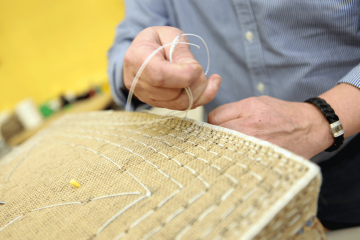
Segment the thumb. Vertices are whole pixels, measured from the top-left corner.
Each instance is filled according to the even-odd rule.
[[[205,88],[205,89],[201,95],[198,99],[194,104],[194,108],[201,106],[209,102],[214,99],[220,87],[221,83],[221,76],[217,74],[213,74],[208,78],[206,87]]]

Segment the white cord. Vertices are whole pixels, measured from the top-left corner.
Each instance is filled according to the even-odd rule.
[[[167,46],[171,45],[174,43],[170,43],[162,46],[161,46],[157,49],[150,55],[149,56],[142,65],[136,75],[131,86],[128,97],[126,105],[125,111],[130,111],[132,97],[134,92],[135,87],[144,69],[152,58],[162,49]],[[184,42],[177,42],[181,44],[186,44],[196,46],[197,48],[201,48],[198,45],[190,43]]]
[[[194,46],[200,49],[198,45],[190,43],[184,42],[179,42],[181,36],[194,36],[198,38],[204,43],[207,53],[208,61],[206,70],[205,73],[206,76],[208,72],[210,67],[210,56],[207,44],[206,43],[200,36],[193,34],[181,34],[175,38],[172,43],[166,44],[158,48],[150,55],[148,57],[144,62],[137,73],[134,79],[130,89],[125,109],[125,111],[130,111],[131,106],[131,102],[133,95],[135,87],[144,69],[152,58],[162,49],[167,46],[171,45],[170,52],[170,62],[172,62],[172,57],[175,51],[177,44],[186,44]],[[188,111],[192,109],[194,102],[194,100],[190,87],[186,87],[185,90],[188,96],[189,100],[189,105],[185,112],[186,112],[186,116]]]

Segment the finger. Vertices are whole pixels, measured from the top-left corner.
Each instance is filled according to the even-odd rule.
[[[176,46],[173,58],[173,62],[169,62],[169,50],[171,46],[167,46],[165,49],[161,49],[148,63],[143,72],[141,77],[150,84],[156,87],[173,88],[184,88],[192,85],[203,72],[202,66],[196,61],[188,45],[185,45],[180,43]],[[135,45],[130,52],[126,54],[124,62],[130,62],[129,65],[134,67],[133,71],[137,72],[149,56],[157,49],[161,46],[157,41],[156,36],[152,36],[153,40],[146,44],[139,45]],[[165,43],[163,38],[160,44],[172,43],[173,39],[167,39]],[[186,39],[182,41],[188,41]]]
[[[135,88],[135,90],[134,94],[139,100],[148,104],[154,107],[165,108],[171,109],[174,110],[182,110],[184,107],[181,106],[187,106],[188,103],[186,97],[185,99],[186,103],[178,104],[177,101],[180,98],[176,96],[174,100],[157,100],[161,94],[165,94],[166,89],[153,88],[151,91],[154,91],[154,95],[150,95],[148,91],[144,89],[140,86],[137,87],[139,88]],[[184,92],[183,89],[175,89],[175,91],[181,91],[177,94],[181,96],[185,93]],[[153,96],[158,96],[156,97],[151,97]],[[160,94],[158,94],[160,90]],[[169,94],[172,98],[171,94]]]
[[[177,44],[175,46],[172,57],[172,61],[176,63],[181,62],[184,60],[189,59],[195,59],[195,58],[190,49],[190,45],[184,43],[189,43],[189,41],[186,35],[182,35],[179,40]],[[171,52],[169,50],[167,53],[167,57],[170,61],[170,56]],[[173,46],[172,44],[171,47]]]
[[[238,119],[234,119],[220,124],[218,126],[229,129],[234,130],[238,132],[243,133],[250,136],[254,136],[260,138],[261,135],[258,135],[256,130],[252,128],[249,126],[245,125],[244,121]]]
[[[234,120],[227,121],[220,124],[218,126],[226,128],[240,132],[245,133],[241,130],[243,130],[241,125],[241,121],[240,121],[237,119],[232,119]]]
[[[212,74],[207,81],[207,84],[205,89],[201,95],[194,104],[194,108],[201,106],[213,100],[217,93],[220,87],[221,83],[221,79],[220,75],[216,74]]]
[[[171,44],[171,45],[165,47],[164,50],[165,50],[164,55],[169,62],[170,58],[170,54],[171,54],[170,50],[172,46],[175,46],[172,58],[174,63],[182,61],[184,59],[195,59],[191,51],[190,50],[190,45],[188,44],[183,44],[185,43],[189,43],[188,37],[185,35],[180,35],[185,33],[176,28],[162,27],[154,27],[155,30],[156,28],[157,36],[154,36],[154,40],[156,40],[157,41],[159,45],[165,45],[171,43],[173,43],[176,45]],[[176,44],[174,41],[179,35],[180,37],[177,42]]]
[[[223,123],[239,118],[241,118],[241,110],[239,105],[238,103],[240,102],[234,102],[236,103],[231,103],[225,104],[215,109],[211,112],[209,113],[208,118],[208,122],[211,124],[217,125],[221,125]]]
[[[172,88],[184,88],[192,85],[196,81],[203,71],[201,66],[195,59],[190,50],[189,45],[178,43],[173,56],[175,62],[169,63],[170,45],[165,48],[160,50],[148,63],[141,75],[142,79],[155,87]],[[182,31],[176,28],[159,26],[157,27],[150,27],[139,33],[126,53],[124,60],[124,76],[129,77],[128,73],[132,72],[137,73],[148,57],[157,49],[163,45],[172,43],[173,39],[183,33]],[[125,79],[126,87],[132,83],[133,79],[129,78]],[[181,36],[180,41],[188,42],[187,37],[185,36]]]
[[[204,73],[202,73],[198,80],[195,82],[189,87],[192,97],[193,100],[192,105],[198,100],[203,93],[206,88],[208,81]],[[180,103],[179,104],[186,102],[186,108],[188,108],[190,103],[190,97],[185,91],[184,94],[177,99],[176,101]]]
[[[142,89],[140,89],[135,92],[137,93],[134,93],[134,96],[138,98],[141,101],[148,104],[149,105],[153,107],[165,108],[163,107],[165,106],[161,106],[163,105],[157,103],[157,101],[152,99],[148,97],[147,92]]]
[[[207,103],[212,100],[215,96],[220,86],[221,81],[221,77],[217,74],[211,75],[208,81],[203,73],[203,77],[189,88],[193,96],[194,100],[192,109]],[[190,103],[189,97],[185,91],[177,98],[172,101],[163,102],[165,101],[157,101],[157,104],[165,107],[170,109],[179,110],[184,110],[188,108]]]
[[[182,111],[187,109],[189,105],[189,100],[188,96],[185,91],[182,91],[180,97],[175,100],[169,101],[163,101],[159,100],[159,101],[150,99],[157,105],[163,108],[167,108],[173,110],[177,110]]]
[[[155,87],[170,88],[182,88],[189,87],[197,81],[203,72],[203,68],[196,60],[192,59],[187,59],[177,63],[171,63],[157,55],[149,62],[142,74],[142,79],[147,82],[151,85]]]
[[[153,59],[149,62],[140,76],[143,82],[147,82],[149,86],[150,85],[154,87],[169,88],[177,88],[181,89],[190,86],[196,82],[199,78],[203,72],[202,67],[196,60],[190,59],[185,60],[180,63],[171,63],[164,59],[163,56],[159,56],[159,52],[157,56],[156,54]],[[141,65],[146,59],[147,55],[142,53],[143,57],[136,59],[138,63],[130,62],[135,60],[128,57],[128,59],[124,64],[124,80],[125,86],[129,89],[136,75],[139,70]]]
[[[139,80],[138,85],[135,89],[135,95],[140,94],[140,91],[147,95],[147,97],[153,100],[160,101],[171,101],[177,99],[182,94],[183,90],[184,89],[176,88],[164,88],[154,87],[150,85],[146,82]]]
[[[178,98],[173,100],[173,101],[159,103],[159,104],[163,104],[167,106],[167,108],[173,109],[176,110],[184,110],[188,108],[190,104],[190,100],[188,95],[185,90]],[[190,89],[193,99],[192,105],[193,104],[200,98],[206,88],[208,81],[204,73],[202,73],[202,75],[194,84],[190,86]]]
[[[189,106],[189,98],[186,92],[187,91],[182,91],[180,96],[176,99],[170,101],[158,100],[151,99],[147,97],[146,98],[150,102],[146,102],[153,106],[153,104],[156,104],[156,106],[173,110],[186,110]]]

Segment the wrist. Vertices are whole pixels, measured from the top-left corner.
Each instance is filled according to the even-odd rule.
[[[301,106],[303,118],[306,119],[308,126],[308,135],[307,140],[309,144],[313,150],[315,155],[327,149],[334,144],[334,137],[330,131],[330,127],[329,123],[323,113],[314,105],[310,103],[299,103]]]
[[[331,106],[323,99],[318,97],[314,97],[307,100],[304,102],[310,103],[317,107],[322,113],[329,123],[330,129],[330,133],[331,132],[334,138],[334,144],[325,150],[327,152],[332,152],[340,148],[344,141],[344,131],[341,123],[338,116],[335,113],[335,112]]]
[[[342,83],[337,85],[337,86],[322,94],[319,97],[325,100],[334,110],[336,114],[340,119],[345,132],[344,135],[345,138],[357,133],[360,132],[360,103],[359,105],[360,97],[360,89],[347,83]]]

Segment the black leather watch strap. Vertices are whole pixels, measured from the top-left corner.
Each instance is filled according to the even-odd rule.
[[[305,101],[314,105],[318,108],[320,109],[320,110],[325,116],[330,125],[330,132],[333,134],[335,141],[333,145],[324,151],[330,152],[334,151],[340,148],[343,143],[344,139],[344,131],[340,121],[338,117],[335,113],[334,111],[328,103],[324,100],[320,98],[316,97],[315,98],[311,98]]]

